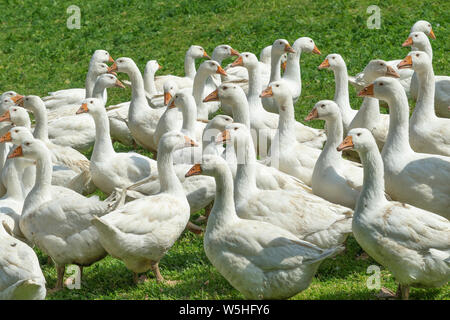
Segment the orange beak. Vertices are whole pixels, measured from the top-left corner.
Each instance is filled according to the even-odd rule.
[[[314,50],[313,48],[312,53],[320,55],[321,53],[319,49],[318,50],[317,46],[314,46]]]
[[[216,90],[212,92],[207,96],[203,99],[203,102],[218,101],[219,101],[219,97],[218,90],[217,88]]]
[[[7,132],[7,133],[0,137],[0,143],[6,142],[10,142],[12,141],[11,132]]]
[[[429,34],[432,39],[436,39],[436,37],[432,29],[430,30],[430,34]]]
[[[114,62],[112,66],[108,67],[108,68],[107,72],[110,73],[117,71],[118,71],[118,68],[116,62]]]
[[[211,60],[211,58],[206,52],[205,50],[203,56],[203,57],[209,59],[207,60]]]
[[[172,99],[172,95],[168,92],[165,92],[164,95],[164,105],[167,105],[170,101]]]
[[[367,86],[361,90],[358,94],[358,96],[362,97],[363,96],[373,97],[374,95],[374,84],[369,84],[371,85]]]
[[[391,67],[389,66],[387,66],[386,76],[390,76],[396,78],[400,78],[399,74]]]
[[[343,141],[337,148],[337,151],[341,151],[351,149],[354,147],[351,136],[347,136]]]
[[[87,113],[89,110],[86,103],[83,103],[80,107],[76,112],[76,114],[78,114]]]
[[[8,110],[1,116],[0,117],[0,122],[7,121],[11,121],[10,114],[9,110]]]
[[[230,134],[228,130],[225,130],[217,137],[216,142],[219,143],[224,143],[231,140],[231,138]]]
[[[413,41],[412,37],[408,37],[406,41],[402,44],[402,47],[411,46],[413,45]]]
[[[318,117],[318,112],[316,108],[313,108],[310,113],[309,113],[307,117],[305,117],[305,121],[309,121],[313,119],[317,119],[319,116]]]
[[[162,65],[158,64],[158,70],[162,69],[163,68]]]
[[[196,175],[200,175],[202,172],[201,166],[200,164],[196,164],[186,173],[185,177],[188,177]]]
[[[115,85],[116,87],[125,88],[125,86],[118,78],[115,83]]]
[[[283,61],[285,62],[282,62],[281,67],[284,73],[285,69],[286,71],[287,62],[288,61]]]
[[[231,67],[242,66],[243,66],[243,61],[242,56],[239,56],[231,65]]]
[[[266,97],[271,97],[273,96],[272,87],[270,86],[268,86],[265,90],[264,89],[260,95],[261,98]]]
[[[15,103],[15,104],[23,107],[23,100],[24,96],[17,94],[19,95],[16,95],[10,99]],[[18,104],[21,103],[21,105]]]
[[[227,76],[227,74],[225,70],[220,66],[218,66],[218,68],[216,72],[217,74],[221,74],[225,76]]]
[[[328,59],[325,59],[318,67],[319,70],[327,68],[331,67],[330,66]]]
[[[240,54],[238,51],[232,48],[231,49],[231,56],[239,56]]]
[[[115,62],[113,58],[110,56],[109,57],[108,63],[109,62],[110,63],[114,63]]]
[[[187,146],[195,147],[199,145],[198,144],[190,138],[186,136],[184,136],[185,141]]]
[[[294,53],[295,53],[295,50],[288,44],[286,44],[285,47],[285,52]]]
[[[398,69],[403,69],[412,68],[412,64],[413,64],[411,56],[406,56],[405,59],[404,59],[397,65]]]
[[[8,154],[8,158],[12,158],[19,157],[23,156],[22,146],[18,146],[18,148],[17,146],[9,156]]]

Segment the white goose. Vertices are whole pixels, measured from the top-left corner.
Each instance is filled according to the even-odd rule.
[[[248,299],[286,299],[307,288],[320,264],[326,258],[332,256],[340,251],[340,248],[322,249],[308,242],[301,240],[293,234],[280,227],[265,222],[245,219],[241,219],[236,213],[233,197],[233,179],[227,164],[222,158],[215,156],[205,156],[202,164],[196,165],[188,172],[187,176],[202,174],[214,177],[216,181],[216,198],[208,222],[204,240],[204,246],[206,254],[209,260],[228,281]]]
[[[351,130],[340,146],[339,150],[351,148],[359,152],[364,168],[364,184],[354,212],[352,227],[353,233],[357,241],[365,252],[389,270],[399,283],[399,293],[403,299],[408,299],[410,286],[425,287],[438,287],[446,284],[450,279],[450,222],[446,219],[430,212],[403,203],[386,201],[384,194],[384,180],[383,163],[375,142],[371,134],[365,129],[356,128]]]
[[[450,113],[448,109],[448,105],[450,104],[450,76],[434,76],[435,90],[434,97],[435,111],[437,115],[441,117],[450,118]],[[422,51],[426,52],[432,62],[433,54],[431,45],[429,40],[423,32],[414,32],[409,35],[407,40],[403,44],[403,46],[410,46],[417,51]],[[411,80],[411,95],[414,100],[418,100],[419,90],[419,82],[418,75],[415,71]]]
[[[349,125],[349,130],[355,128],[365,128],[372,132],[380,151],[383,147],[387,136],[389,125],[389,115],[380,113],[379,100],[372,97],[364,97],[363,103],[361,104],[360,108]],[[389,66],[387,62],[383,60],[376,59],[369,62],[362,73],[361,83],[365,84],[361,89],[374,81],[379,77],[386,76],[390,76],[396,78],[401,78],[397,72],[393,67]]]
[[[35,252],[28,245],[13,237],[5,231],[4,227],[0,222],[0,300],[43,300],[46,296],[45,278],[40,268],[39,262]]]
[[[276,81],[271,83],[269,87],[262,92],[261,97],[273,97],[274,102],[279,108],[279,119],[278,130],[273,139],[270,150],[270,159],[266,163],[272,167],[276,168],[281,171],[297,178],[304,182],[309,186],[311,186],[313,172],[315,164],[321,153],[319,149],[313,148],[297,142],[295,131],[296,124],[294,108],[291,92],[287,81]]]
[[[160,282],[164,280],[160,273],[158,263],[179,237],[187,225],[190,215],[190,209],[183,188],[174,171],[172,157],[172,152],[177,149],[196,145],[193,141],[179,132],[168,132],[161,138],[158,148],[157,161],[161,190],[155,195],[145,197],[125,204],[122,208],[100,218],[96,218],[91,221],[100,234],[100,241],[109,254],[122,260],[129,269],[135,273],[135,283],[138,279],[136,274],[146,272],[151,268],[156,276],[156,280]]]
[[[269,83],[281,80],[281,58],[283,54],[288,53],[295,53],[294,49],[291,46],[287,40],[283,39],[276,39],[272,45],[271,54],[271,70]],[[270,97],[262,98],[262,103],[265,109],[270,112],[277,113],[278,109],[274,102]]]
[[[20,228],[29,242],[33,243],[55,262],[58,277],[55,289],[62,289],[65,269],[66,264],[75,264],[81,267],[88,266],[104,257],[106,253],[98,241],[98,234],[89,221],[96,215],[104,215],[113,208],[113,204],[116,200],[111,198],[102,202],[96,197],[87,198],[67,188],[51,186],[52,167],[51,156],[44,142],[37,139],[24,141],[9,157],[13,158],[22,156],[32,160],[36,163],[36,181],[33,188],[26,197],[20,221]]]
[[[233,56],[239,56],[239,52],[234,49],[229,45],[223,44],[216,47],[213,51],[211,60],[217,61],[220,66],[223,60]],[[207,78],[205,91],[210,92],[216,89],[222,82],[222,78],[226,79],[228,75],[218,74],[214,74]]]
[[[155,85],[158,92],[162,92],[164,83],[168,80],[171,80],[176,83],[179,89],[188,88],[192,88],[193,84],[194,78],[196,74],[195,60],[197,59],[204,58],[211,59],[206,52],[201,46],[196,45],[192,45],[186,53],[185,57],[184,66],[185,76],[181,77],[172,75],[167,75],[159,76],[155,77]]]
[[[48,135],[51,141],[58,145],[67,146],[83,152],[88,150],[94,144],[95,134],[95,126],[94,122],[90,117],[86,115],[80,117],[76,117],[75,113],[81,103],[82,99],[76,104],[61,108],[64,113],[48,123]],[[101,98],[102,92],[111,87],[119,87],[124,88],[123,84],[119,82],[114,74],[104,74],[97,78],[92,96],[95,98]],[[55,118],[55,115],[50,115],[54,118]]]
[[[322,100],[316,103],[314,107],[305,120],[320,119],[326,121],[327,140],[323,150],[317,160],[313,171],[311,184],[313,193],[331,202],[339,204],[349,208],[354,209],[357,200],[361,190],[363,181],[363,170],[360,164],[342,158],[342,156],[336,149],[342,139],[343,133],[341,114],[339,108],[335,102],[330,100]]]
[[[387,102],[390,109],[390,121],[387,139],[382,151],[382,156],[384,164],[386,190],[393,200],[405,202],[415,206],[441,215],[450,219],[450,183],[450,158],[444,156],[424,154],[414,152],[409,143],[409,108],[406,93],[398,80],[386,77],[380,77],[372,84],[361,91],[358,96],[370,96]]]
[[[310,242],[322,248],[331,248],[342,244],[351,232],[351,224],[352,210],[329,202],[313,194],[309,189],[299,188],[295,190],[263,190],[257,187],[257,176],[255,162],[255,154],[248,129],[242,124],[235,123],[228,126],[219,140],[234,140],[239,147],[238,156],[237,171],[234,183],[234,197],[237,214],[241,218],[268,222],[291,232],[299,238]]]
[[[209,77],[215,74],[219,74],[226,75],[226,73],[219,63],[213,60],[207,60],[202,63],[199,67],[194,79],[192,95],[193,93],[197,107],[197,119],[202,120],[208,120],[209,113],[213,113],[218,110],[220,104],[216,102],[207,104],[202,101],[209,93],[206,89],[206,82]],[[224,112],[229,115],[231,114],[231,110],[225,106]]]
[[[349,97],[348,84],[348,76],[346,64],[341,55],[337,54],[329,54],[323,62],[319,65],[318,69],[329,69],[334,72],[335,84],[335,92],[334,96],[333,101],[335,101],[339,107],[341,112],[344,132],[345,135],[349,128],[349,127],[357,112],[357,110],[352,109],[350,105]]]
[[[153,170],[156,170],[156,162],[142,155],[133,152],[125,153],[115,153],[109,132],[109,122],[102,99],[89,98],[84,100],[76,114],[88,113],[95,120],[96,132],[95,142],[90,163],[90,170],[93,182],[100,190],[108,195],[112,193],[117,188],[124,188],[149,176]]]
[[[400,68],[412,68],[417,76],[419,83],[418,95],[414,111],[410,120],[409,129],[409,136],[412,149],[417,152],[443,155],[450,156],[450,133],[448,129],[450,126],[450,119],[437,117],[434,110],[435,100],[435,79],[431,59],[426,52],[419,51],[411,51],[407,57],[397,66]]]
[[[411,79],[413,75],[413,70],[403,69],[401,70],[397,69],[397,65],[402,61],[400,60],[391,60],[389,61],[385,61],[386,64],[393,69],[394,69],[399,76],[399,80],[406,92],[409,97],[410,94]],[[410,33],[415,32],[423,32],[431,38],[436,39],[430,23],[423,20],[419,20],[411,27]],[[353,85],[357,90],[358,92],[375,80],[367,82],[365,80],[365,70],[355,76],[349,76],[349,83]],[[411,50],[419,50],[421,49],[414,48]]]
[[[88,71],[85,82],[85,88],[67,89],[57,91],[53,92],[49,92],[49,96],[43,97],[43,101],[44,101],[47,109],[54,109],[69,104],[77,103],[87,97],[91,97],[94,85],[98,75],[104,73],[104,69],[105,63],[114,62],[114,61],[107,51],[103,50],[96,50],[92,56],[89,65]],[[106,91],[101,95],[105,102],[107,98]]]
[[[137,144],[148,150],[153,151],[157,151],[157,145],[154,144],[153,137],[157,124],[164,111],[164,108],[152,109],[147,102],[142,75],[134,61],[129,58],[124,57],[116,60],[114,64],[110,67],[109,72],[114,72],[114,71],[127,73],[131,80],[132,92],[132,97],[128,114],[128,126],[133,137]]]

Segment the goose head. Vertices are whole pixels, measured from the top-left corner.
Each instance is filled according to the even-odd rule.
[[[221,74],[225,76],[227,75],[226,71],[221,67],[219,63],[213,60],[207,60],[200,64],[200,65],[197,71],[198,74],[202,74],[207,76],[215,74]]]
[[[195,147],[199,145],[195,141],[178,131],[170,131],[161,136],[158,146],[158,150],[164,150],[167,152],[172,152],[172,151],[188,147]]]
[[[99,76],[99,75],[107,73],[109,69],[108,65],[107,65],[104,63],[93,63],[90,68],[89,71],[90,72],[95,76]]]
[[[38,96],[34,95],[22,96],[19,95],[12,99],[16,99],[16,105],[20,106],[30,111],[34,112],[37,110],[45,110],[45,105],[41,98]]]
[[[108,51],[99,49],[95,51],[92,57],[92,61],[94,62],[101,63],[114,63],[114,59],[112,58],[108,52]]]
[[[221,45],[220,45],[215,48],[212,54],[212,59],[213,59],[220,62],[223,60],[232,56],[239,56],[239,52],[234,49],[230,46],[225,44]]]
[[[298,52],[304,52],[316,54],[320,55],[321,53],[319,49],[317,47],[312,39],[308,37],[303,37],[299,38],[294,42],[292,46],[295,51]]]
[[[219,114],[209,121],[207,126],[206,129],[214,129],[222,131],[225,130],[226,126],[227,126],[233,123],[233,118],[227,115],[225,115]]]
[[[253,69],[259,66],[259,62],[257,58],[253,53],[249,52],[244,52],[239,55],[239,57],[230,65],[233,67],[240,66],[244,67],[248,69]]]
[[[195,100],[190,91],[191,90],[178,90],[172,98],[168,104],[168,109],[175,108],[179,108],[182,110],[191,107],[196,106]]]
[[[113,74],[109,73],[106,73],[99,76],[96,81],[96,85],[97,85],[101,86],[99,87],[104,89],[107,88],[116,87],[125,88],[124,84]]]
[[[29,125],[30,123],[30,119],[28,113],[24,108],[17,106],[12,106],[1,116],[0,117],[0,122],[8,122],[14,125],[22,126]]]
[[[168,105],[168,104],[174,95],[178,90],[178,86],[175,82],[171,80],[166,80],[163,85],[164,97],[164,105]]]
[[[371,83],[377,79],[378,78],[384,76],[388,76],[396,78],[400,77],[396,70],[387,64],[386,61],[379,59],[374,59],[376,60],[371,60],[364,69],[363,74],[364,74],[363,78],[366,83]]]
[[[159,70],[163,68],[162,67],[156,60],[149,60],[146,64],[144,73],[154,74],[153,75]]]
[[[221,171],[225,170],[229,170],[227,162],[221,157],[216,155],[204,155],[202,158],[202,163],[196,164],[186,173],[185,177],[188,177],[196,175],[205,175],[214,177]]]
[[[14,106],[15,104],[15,102],[11,97],[7,96],[0,100],[0,113],[3,113],[9,109],[9,107]]]
[[[203,47],[196,45],[191,45],[186,54],[188,56],[194,59],[198,59],[203,58],[211,59],[212,58],[208,55]]]
[[[88,113],[92,115],[93,116],[101,114],[105,114],[106,112],[104,105],[104,103],[102,99],[92,98],[88,98],[83,100],[81,105],[79,109],[76,112],[76,114]]]
[[[340,151],[352,149],[359,152],[364,152],[370,149],[377,148],[376,142],[372,134],[368,129],[362,128],[354,128],[348,132],[347,136],[337,148],[337,151]]]
[[[367,96],[377,98],[377,99],[386,101],[390,106],[390,100],[394,97],[399,94],[406,94],[402,86],[398,80],[390,77],[380,77],[374,81],[371,85],[367,86],[358,93],[358,96]]]
[[[264,89],[260,95],[261,98],[268,97],[273,97],[277,104],[280,108],[280,112],[286,110],[285,104],[286,100],[291,100],[292,102],[292,96],[291,91],[288,85],[285,81],[281,80],[279,81],[275,81],[269,84],[269,86],[265,89]]]
[[[3,92],[0,97],[0,99],[11,98],[17,95],[18,94],[14,91],[5,91],[7,92]]]
[[[413,46],[421,51],[425,51],[425,49],[431,47],[430,41],[429,40],[427,36],[422,32],[412,32],[407,39],[402,45],[404,47],[409,46]]]
[[[36,161],[41,159],[48,155],[49,151],[47,147],[44,142],[43,142],[38,139],[26,139],[8,155],[8,158],[22,157]]]
[[[340,110],[338,106],[334,101],[330,100],[322,100],[318,102],[317,102],[311,111],[305,119],[305,121],[309,121],[314,119],[325,120],[333,120],[338,118],[340,114]]]
[[[272,45],[271,54],[271,55],[280,56],[284,54],[285,53],[295,53],[295,51],[291,46],[287,40],[283,39],[277,39],[277,41],[276,39]]]
[[[7,133],[0,137],[0,143],[9,142],[11,142],[16,145],[19,145],[23,143],[23,141],[33,139],[33,136],[31,130],[26,127],[20,126],[16,126],[12,128],[7,132]]]
[[[229,83],[225,83],[220,85],[217,89],[204,98],[203,102],[218,101],[224,104],[229,105],[232,107],[239,103],[243,102],[244,100],[247,101],[245,93],[241,87],[235,84]]]
[[[411,68],[416,71],[420,71],[425,70],[431,66],[432,64],[431,59],[427,53],[422,51],[412,51],[398,64],[398,68],[401,69]]]
[[[249,144],[251,139],[251,135],[249,130],[246,125],[239,123],[234,123],[227,125],[225,129],[222,133],[218,135],[216,139],[216,143],[221,144],[228,144],[233,145],[238,159],[244,159],[243,155],[244,156],[246,148]]]
[[[112,66],[108,68],[107,72],[109,73],[114,72],[119,72],[128,73],[132,72],[136,70],[137,66],[134,61],[130,58],[126,57],[122,57],[117,59],[116,60]]]
[[[432,27],[430,23],[424,20],[419,20],[413,25],[410,31],[411,32],[422,32],[434,39],[436,39],[436,37],[432,29]]]
[[[318,68],[319,70],[324,69],[329,69],[333,71],[341,69],[346,68],[346,65],[344,60],[340,54],[332,53],[334,54],[329,54],[325,59],[319,66]]]

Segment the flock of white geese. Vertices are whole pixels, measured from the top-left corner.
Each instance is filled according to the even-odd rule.
[[[450,77],[433,75],[431,38],[436,39],[429,22],[417,21],[403,45],[412,47],[404,59],[392,61],[371,60],[362,72],[353,77],[348,75],[345,60],[337,53],[329,54],[318,68],[333,71],[335,80],[335,99],[318,101],[305,120],[319,119],[325,121],[325,131],[306,126],[295,120],[294,105],[301,95],[300,57],[302,53],[321,54],[313,40],[307,37],[298,38],[291,46],[287,40],[279,39],[263,50],[259,59],[251,52],[240,53],[227,45],[216,46],[210,58],[202,47],[194,45],[185,53],[185,77],[172,75],[154,76],[161,67],[155,60],[148,61],[143,76],[132,58],[122,57],[115,60],[104,50],[96,50],[90,61],[84,88],[55,91],[45,98],[8,91],[1,95],[0,140],[0,299],[45,299],[46,283],[33,247],[37,247],[52,259],[58,272],[55,290],[64,288],[65,265],[89,266],[108,255],[121,260],[134,275],[135,283],[148,280],[142,275],[151,269],[158,282],[173,282],[162,277],[158,264],[186,228],[203,235],[205,255],[227,281],[249,299],[285,299],[307,289],[321,262],[343,251],[347,236],[352,234],[365,252],[392,273],[399,285],[397,293],[384,291],[385,295],[408,299],[410,287],[436,287],[447,285],[450,275]],[[108,88],[131,86],[131,101],[106,107]],[[133,152],[119,153],[114,150],[112,140],[127,145],[138,145],[156,155],[156,160]],[[359,109],[351,108],[348,83],[355,86],[364,99]],[[189,221],[190,215],[204,208],[205,229]],[[85,196],[97,188],[109,197],[105,200]],[[233,63],[222,69],[222,60],[237,55]],[[380,100],[388,104],[389,114],[380,113]],[[119,81],[116,73],[126,73],[130,81]],[[408,97],[416,101],[411,118]],[[81,154],[93,146],[91,160]],[[196,70],[195,60],[206,58]]]

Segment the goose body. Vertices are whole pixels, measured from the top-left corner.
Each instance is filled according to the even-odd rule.
[[[409,298],[409,286],[426,287],[438,287],[447,283],[450,279],[450,222],[443,217],[407,204],[394,201],[390,202],[384,198],[383,162],[373,138],[368,130],[356,128],[350,131],[348,136],[338,148],[353,148],[359,152],[364,168],[364,184],[354,212],[352,227],[354,236],[365,252],[389,270],[399,283],[399,290],[403,298]]]
[[[38,259],[34,251],[26,244],[8,234],[4,228],[0,220],[0,300],[44,300],[46,295],[45,279],[40,267]]]
[[[206,232],[204,238],[204,246],[207,257],[210,261],[227,280],[234,287],[242,293],[247,299],[283,299],[288,298],[307,288],[320,264],[324,259],[338,253],[339,248],[322,249],[308,242],[301,240],[291,233],[277,226],[264,222],[239,218],[234,207],[232,176],[225,161],[218,156],[206,156],[203,163],[192,168],[187,175],[195,174],[199,172],[215,177],[217,186],[216,199],[208,221]]]
[[[385,101],[389,104],[390,114],[390,121],[388,137],[381,153],[384,165],[386,190],[393,200],[404,202],[425,210],[430,211],[448,218],[450,213],[450,186],[448,182],[450,178],[450,157],[413,152],[409,142],[409,107],[405,91],[397,79],[381,77],[358,94],[362,96],[371,96]]]

